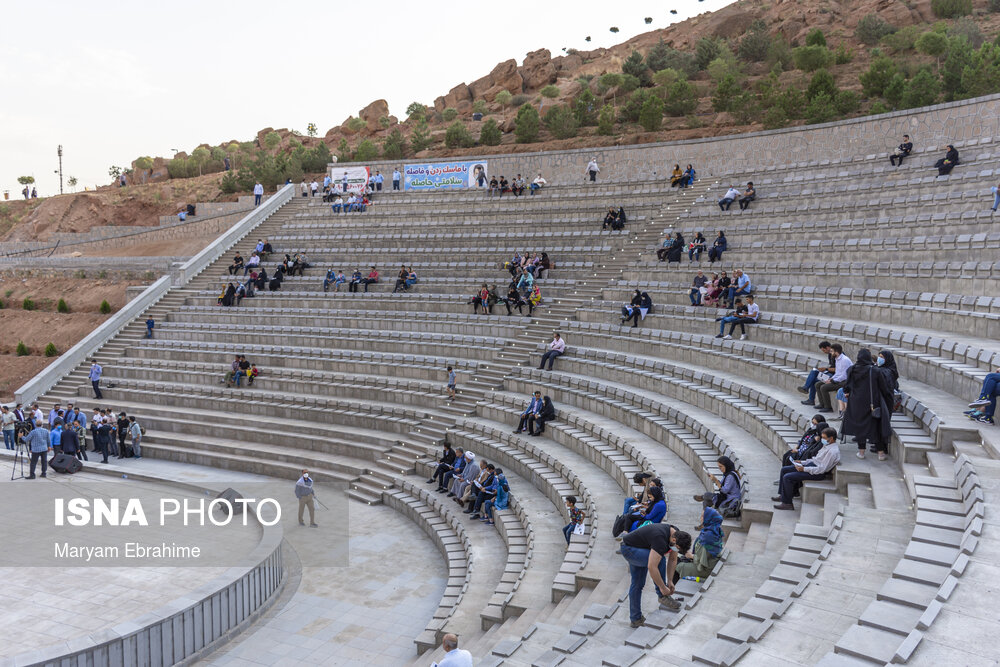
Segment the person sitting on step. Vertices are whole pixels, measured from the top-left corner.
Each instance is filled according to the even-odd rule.
[[[997,397],[1000,392],[1000,366],[991,373],[987,374],[982,383],[979,398],[969,404],[970,410],[964,413],[975,421],[986,424],[995,424],[994,419]]]
[[[604,218],[602,226],[602,230],[613,229],[615,223],[617,219],[617,213],[615,208],[611,207],[608,211]]]
[[[440,477],[438,483],[438,487],[434,490],[438,493],[443,493],[447,491],[450,486],[453,479],[461,473],[468,461],[465,455],[465,450],[460,446],[455,449],[454,461],[450,468],[445,471]]]
[[[679,560],[675,573],[676,580],[687,579],[704,580],[711,574],[721,555],[724,547],[724,534],[722,528],[723,516],[712,507],[705,506],[703,510],[703,516],[699,533],[690,552],[684,554],[685,558]]]
[[[543,404],[542,395],[540,390],[536,390],[533,395],[526,408],[520,415],[520,419],[518,425],[512,432],[516,434],[533,430],[534,426],[534,420],[539,416]]]
[[[747,210],[750,203],[756,199],[756,193],[754,185],[752,181],[748,182],[746,187],[739,199],[739,205],[741,210]]]
[[[393,293],[396,293],[402,289],[405,289],[405,285],[407,277],[409,273],[407,267],[404,265],[402,265],[399,270],[395,284],[393,289]]]
[[[244,269],[244,261],[240,253],[237,251],[234,257],[232,264],[228,268],[229,274],[234,275],[240,270]]]
[[[460,476],[453,479],[448,497],[461,498],[472,481],[478,478],[481,472],[480,462],[476,460],[475,454],[467,451],[465,455],[467,462]],[[485,461],[481,463],[485,466]]]
[[[812,458],[805,461],[781,468],[779,483],[779,495],[771,499],[780,503],[773,506],[776,510],[794,510],[793,499],[798,493],[799,488],[804,480],[811,479],[821,479],[827,476],[840,462],[841,458],[840,451],[837,441],[837,432],[832,428],[826,428],[822,433],[823,445],[819,452]]]
[[[536,417],[532,420],[534,426],[529,435],[539,437],[544,431],[544,427],[546,422],[553,420],[556,416],[554,406],[549,396],[544,396],[542,406],[538,412]]]
[[[803,434],[796,445],[792,447],[782,455],[781,468],[792,465],[795,461],[802,461],[810,459],[818,453],[822,446],[822,431],[829,427],[824,415],[816,413],[811,420],[810,426]]]
[[[721,260],[723,254],[727,249],[727,240],[723,231],[720,230],[713,242],[713,246],[709,250],[708,254],[710,263],[714,263]]]
[[[726,517],[738,517],[740,513],[742,491],[739,474],[736,470],[734,462],[727,456],[719,456],[716,463],[723,476],[721,481],[713,473],[708,474],[709,478],[719,491],[694,496],[694,501],[702,502],[705,507],[712,506]]]
[[[633,510],[631,515],[632,521],[628,529],[628,533],[648,524],[658,524],[666,517],[666,503],[662,488],[652,484],[648,489],[648,496],[647,503],[641,506],[639,511]]]
[[[478,514],[482,504],[487,499],[486,496],[490,493],[486,489],[490,488],[495,480],[495,466],[491,463],[485,462],[478,478],[471,483],[461,499],[456,499],[460,504],[467,508],[462,511],[466,514]]]
[[[725,339],[731,339],[737,325],[741,328],[741,333],[740,340],[744,340],[747,338],[745,324],[755,324],[758,322],[760,313],[759,308],[755,302],[755,298],[752,294],[746,297],[747,301],[745,308],[746,312],[743,316],[731,322],[730,330],[729,334],[725,336]]]
[[[481,520],[488,525],[494,525],[494,509],[504,510],[508,508],[509,501],[510,487],[501,468],[497,468],[495,472],[494,492],[495,497],[484,502],[483,509],[483,517]]]
[[[652,310],[652,301],[648,294],[637,289],[632,299],[629,304],[623,305],[622,310],[622,325],[627,321],[632,320],[632,328],[638,327],[640,319],[644,320],[645,316]]]
[[[952,144],[947,145],[948,150],[945,157],[938,160],[934,165],[938,170],[938,176],[949,174],[952,170],[959,162],[959,156],[958,152]]]
[[[553,371],[553,364],[556,358],[565,353],[565,343],[559,332],[554,332],[552,340],[548,343],[546,351],[541,358],[538,370],[543,370],[547,362],[549,371]]]

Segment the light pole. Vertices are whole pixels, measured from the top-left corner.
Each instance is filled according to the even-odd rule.
[[[58,171],[59,177],[59,186],[60,194],[63,194],[63,172],[62,163],[63,149],[62,145],[58,145],[58,153],[59,167]]]

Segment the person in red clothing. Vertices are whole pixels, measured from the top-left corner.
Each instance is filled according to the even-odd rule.
[[[379,274],[375,266],[372,266],[368,276],[361,281],[364,286],[364,292],[367,292],[370,284],[377,283]]]

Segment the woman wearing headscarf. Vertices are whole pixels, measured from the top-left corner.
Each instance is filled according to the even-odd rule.
[[[636,530],[647,522],[655,524],[661,523],[666,514],[666,504],[662,489],[658,486],[650,486],[647,492],[649,496],[645,510],[633,513],[634,520],[629,528],[629,532]]]
[[[893,391],[898,391],[899,387],[898,381],[899,375],[893,353],[889,349],[885,349],[879,352],[876,364],[881,372],[887,375],[887,379],[889,383],[890,387]]]
[[[666,261],[669,263],[675,262],[679,263],[681,260],[681,256],[685,248],[685,241],[683,236],[680,231],[676,232],[672,243],[669,247],[666,254]]]
[[[615,222],[612,228],[616,230],[620,230],[624,228],[624,227],[627,222],[627,215],[622,206],[619,206],[617,213]]]
[[[793,464],[793,460],[798,461],[807,460],[815,455],[822,446],[821,434],[824,429],[828,427],[825,416],[821,414],[816,414],[812,419],[809,427],[800,438],[795,449],[790,448],[783,456],[781,467],[789,466]]]
[[[717,261],[721,261],[722,255],[727,249],[727,240],[723,231],[721,229],[714,240],[713,245],[708,254],[710,263],[713,263]]]
[[[868,441],[872,443],[872,449],[880,454],[879,459],[885,460],[888,443],[891,435],[890,417],[893,404],[892,388],[889,382],[890,374],[881,371],[876,367],[870,351],[866,347],[858,351],[857,359],[848,372],[844,391],[847,402],[840,434],[845,436],[854,435],[858,445],[857,457],[864,459]]]
[[[549,396],[544,396],[542,404],[537,416],[534,420],[535,430],[529,434],[533,436],[538,436],[543,434],[545,422],[550,421],[555,418],[555,409]]]
[[[234,305],[235,298],[236,294],[236,289],[234,284],[230,282],[227,287],[225,292],[222,298],[222,306],[229,307]]]
[[[688,562],[679,562],[675,571],[675,580],[686,577],[697,577],[703,579],[710,575],[720,557],[724,547],[724,535],[722,529],[723,516],[712,507],[704,507],[702,526],[700,532],[694,543],[692,550],[692,560]]]
[[[714,507],[724,516],[738,516],[740,512],[741,496],[741,488],[739,475],[736,471],[734,462],[727,456],[720,456],[717,460],[717,464],[723,475],[721,480],[709,472],[709,478],[718,489],[717,492],[694,496],[695,501],[702,502],[706,507]]]
[[[679,164],[675,164],[675,166],[671,174],[671,187],[676,187],[679,185],[684,173],[680,168]]]

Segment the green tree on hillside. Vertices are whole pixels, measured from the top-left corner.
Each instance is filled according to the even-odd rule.
[[[270,131],[264,138],[264,144],[265,148],[269,151],[273,151],[277,148],[281,141],[280,135],[275,131]]]
[[[406,139],[399,127],[395,127],[392,131],[384,140],[382,146],[382,153],[384,158],[394,160],[400,159],[406,156],[408,148],[408,144]]]
[[[490,118],[483,123],[480,134],[479,141],[481,145],[493,146],[500,145],[502,138],[502,131],[494,119]]]
[[[510,103],[513,96],[511,92],[507,90],[502,90],[497,93],[494,99],[495,102],[501,105],[502,119],[505,119],[506,106]]]
[[[642,105],[639,115],[639,122],[646,131],[651,132],[659,131],[662,123],[664,106],[663,102],[659,96],[655,95],[649,95]]]
[[[135,168],[140,170],[142,173],[142,178],[144,184],[147,180],[147,172],[153,168],[153,159],[148,156],[138,158],[135,162]]]
[[[622,65],[622,70],[623,74],[633,76],[637,78],[642,86],[649,86],[651,83],[651,73],[649,68],[645,62],[643,57],[637,50],[633,50],[630,55],[626,58]]]
[[[614,129],[614,110],[612,106],[608,104],[604,104],[599,114],[597,130],[599,135],[608,136],[612,134]]]
[[[520,107],[515,120],[515,135],[519,143],[531,143],[538,140],[540,121],[538,111],[531,105],[526,103]]]

